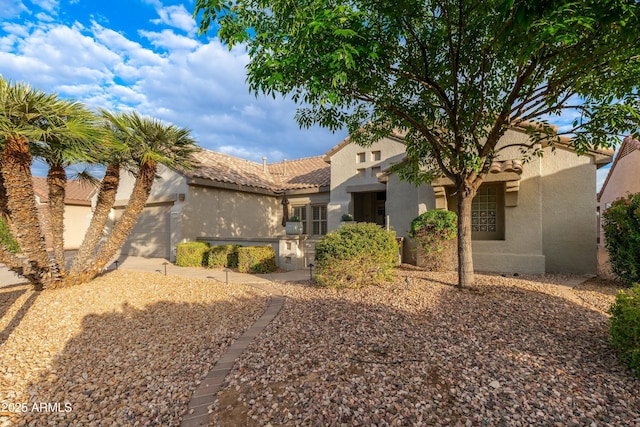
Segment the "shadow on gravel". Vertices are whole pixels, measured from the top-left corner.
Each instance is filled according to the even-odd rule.
[[[82,329],[66,345],[62,353],[54,359],[51,369],[41,375],[39,380],[30,384],[25,394],[29,400],[28,407],[33,409],[33,404],[50,404],[49,409],[30,411],[20,417],[20,422],[30,425],[178,425],[198,381],[204,377],[230,344],[246,330],[263,311],[257,309],[254,319],[242,313],[248,307],[262,307],[264,297],[248,298],[232,297],[231,301],[222,301],[210,304],[158,302],[141,309],[124,304],[118,312],[86,315],[82,321]]]
[[[19,300],[21,296],[28,292],[33,292],[22,305],[0,333],[0,346],[4,343],[20,323],[40,293],[29,290],[29,285],[21,284],[23,285],[14,285],[0,288],[0,318],[4,323],[8,310]],[[21,287],[24,289],[13,289],[17,287]]]
[[[300,286],[290,287],[285,305],[278,318],[254,341],[240,358],[219,395],[219,402],[212,416],[211,425],[222,426],[285,425],[573,425],[607,424],[619,426],[634,425],[640,416],[639,381],[622,365],[608,345],[608,325],[606,316],[555,296],[511,285],[509,281],[486,276],[478,280],[477,291],[469,292],[417,278],[406,291],[402,278],[393,286],[355,290],[310,289]]]

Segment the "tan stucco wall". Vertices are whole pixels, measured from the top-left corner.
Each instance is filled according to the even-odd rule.
[[[257,238],[270,237],[280,233],[282,208],[277,198],[272,196],[254,194],[210,187],[190,186],[188,200],[182,211],[182,239],[193,240],[200,237],[253,237]]]
[[[640,193],[640,150],[636,150],[629,153],[616,161],[609,174],[606,184],[601,191],[599,204],[600,216],[604,212],[609,204],[618,198],[625,197],[630,194]],[[605,236],[600,227],[600,245],[604,247]]]
[[[347,187],[364,186],[381,186],[371,167],[378,167],[383,170],[392,164],[401,161],[404,156],[405,150],[404,144],[389,138],[385,138],[367,147],[363,147],[353,144],[348,144],[343,147],[331,157],[331,196],[328,208],[328,227],[330,231],[339,227],[341,216],[346,213],[353,213],[353,209],[351,193],[347,191]],[[371,156],[374,151],[381,151],[381,160],[377,161],[372,160]],[[365,153],[365,162],[358,162],[358,153]],[[357,169],[365,169],[365,174],[361,177],[357,176]]]
[[[157,177],[153,184],[149,199],[151,201],[158,198],[167,198],[169,195],[174,197],[180,194],[187,194],[187,185],[186,178],[170,169],[164,166],[160,165],[158,169]],[[117,200],[128,200],[134,185],[135,177],[130,173],[123,170],[121,173],[120,183],[116,197]]]
[[[92,216],[92,211],[90,206],[83,206],[65,205],[64,220],[65,229],[64,233],[65,249],[75,249],[79,248],[87,230]]]
[[[554,154],[546,152],[543,164],[543,249],[546,256],[546,272],[567,272],[593,274],[597,272],[596,215],[596,166],[591,156],[578,156],[571,151],[558,148]]]

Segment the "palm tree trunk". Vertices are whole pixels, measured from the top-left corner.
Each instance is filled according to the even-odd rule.
[[[118,250],[125,242],[135,225],[140,214],[145,206],[154,181],[157,169],[157,163],[153,161],[147,161],[141,165],[128,203],[121,217],[115,224],[107,240],[100,248],[96,256],[87,268],[82,271],[79,275],[80,279],[85,282],[91,280],[97,276],[113,258]]]
[[[458,236],[458,287],[462,288],[472,286],[475,282],[472,253],[472,240],[471,219],[472,201],[476,192],[473,188],[467,188],[463,186],[459,186],[458,191],[458,222],[457,226]]]
[[[53,257],[61,276],[65,276],[66,264],[64,253],[64,213],[65,209],[64,202],[66,191],[66,183],[67,179],[65,169],[60,166],[51,166],[48,173],[47,180],[49,191],[49,204],[50,224],[52,236],[53,252]]]
[[[27,260],[29,267],[22,272],[34,286],[37,291],[61,280],[57,270],[47,255],[44,236],[42,232],[38,216],[34,194],[31,170],[32,157],[29,149],[28,142],[25,138],[6,138],[4,148],[0,162],[0,167],[7,195],[7,205],[13,219],[16,239],[20,246],[22,254]]]
[[[88,229],[78,252],[74,258],[70,273],[76,274],[89,267],[89,263],[95,255],[99,243],[104,234],[110,212],[114,204],[120,180],[120,166],[117,164],[109,164],[106,169],[105,175],[102,181],[99,192],[96,206]]]

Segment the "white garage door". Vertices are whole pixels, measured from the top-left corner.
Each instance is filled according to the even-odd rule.
[[[169,259],[170,255],[170,210],[174,204],[165,204],[145,207],[141,214],[128,239],[122,249],[122,254],[133,256],[150,257],[156,257]]]

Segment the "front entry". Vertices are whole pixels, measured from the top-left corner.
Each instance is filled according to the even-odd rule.
[[[381,191],[377,192],[356,192],[352,193],[352,197],[354,210],[354,220],[358,222],[371,222],[382,226],[386,226],[386,210],[385,212],[386,195],[386,191]]]

